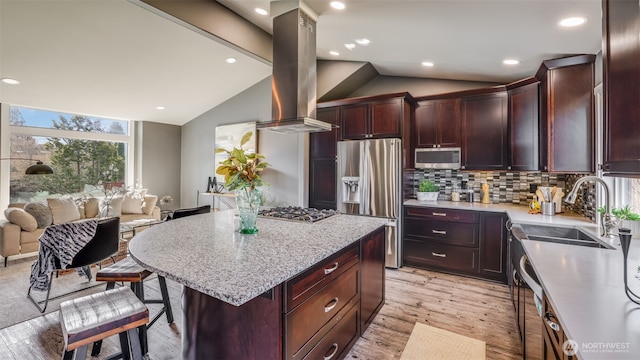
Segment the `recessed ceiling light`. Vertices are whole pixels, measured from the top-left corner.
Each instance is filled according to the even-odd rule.
[[[503,59],[503,64],[508,65],[516,65],[520,63],[520,61],[515,59],[505,59],[504,61]]]
[[[370,44],[370,40],[366,39],[367,38],[363,38],[361,39],[357,39],[355,40],[357,44],[364,46],[368,46],[366,45]]]
[[[164,110],[167,109],[163,106],[157,106],[156,109],[159,110]]]
[[[265,16],[268,15],[268,11],[264,9],[260,8],[255,8],[254,10],[257,14]]]
[[[434,63],[426,61],[425,61],[421,63],[423,65],[421,66],[428,67],[433,67],[434,65]]]
[[[353,50],[354,49],[356,45],[352,43],[347,43],[349,44],[345,44],[345,47],[350,50]]]
[[[12,78],[2,78],[0,81],[2,81],[4,83],[11,85],[16,85],[21,83],[17,80]]]
[[[329,54],[335,56],[339,56],[340,54],[339,52],[335,51],[330,51]]]
[[[339,1],[332,1],[330,4],[334,9],[341,10],[345,9],[345,4]]]
[[[226,62],[230,64],[232,64],[236,62],[237,60],[237,59],[233,57],[230,57],[226,59]]]
[[[582,17],[570,17],[568,18],[562,19],[558,24],[563,27],[571,27],[578,26],[584,24],[587,20],[586,18]]]

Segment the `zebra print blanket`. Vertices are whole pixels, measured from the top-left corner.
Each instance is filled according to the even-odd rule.
[[[43,291],[47,290],[49,286],[49,274],[56,269],[55,263],[56,257],[59,261],[62,269],[65,269],[72,261],[75,255],[92,239],[96,232],[98,220],[85,220],[87,221],[74,222],[48,226],[39,238],[40,246],[38,260],[33,263],[31,267],[30,284],[33,289]]]

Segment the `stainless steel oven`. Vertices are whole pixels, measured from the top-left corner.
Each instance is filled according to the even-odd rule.
[[[452,148],[415,148],[415,168],[436,169],[460,169],[461,165],[461,148],[457,147]]]

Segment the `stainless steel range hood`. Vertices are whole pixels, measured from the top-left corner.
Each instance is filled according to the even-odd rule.
[[[298,0],[271,1],[271,13],[273,17],[273,56],[272,91],[272,121],[256,123],[259,130],[268,130],[283,133],[294,133],[328,131],[332,130],[332,125],[315,119],[316,111],[316,87],[317,83],[316,64],[316,25],[317,15],[305,4]]]

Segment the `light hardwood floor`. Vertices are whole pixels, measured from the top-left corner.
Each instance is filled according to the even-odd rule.
[[[416,321],[484,341],[487,345],[487,359],[521,359],[520,345],[514,321],[514,313],[507,286],[490,282],[406,267],[396,270],[387,270],[386,303],[376,318],[348,355],[346,359],[399,359]],[[4,329],[0,329],[0,359],[59,359],[63,347],[57,311]],[[162,317],[149,331],[149,358],[156,360],[181,358],[180,348],[182,320],[181,307],[181,285],[168,281],[176,322],[170,327]],[[118,351],[117,337],[113,337],[104,342],[100,359]],[[147,296],[160,297],[156,280],[150,280],[145,290]],[[155,308],[150,305],[152,315]],[[26,302],[23,306],[32,306]]]

